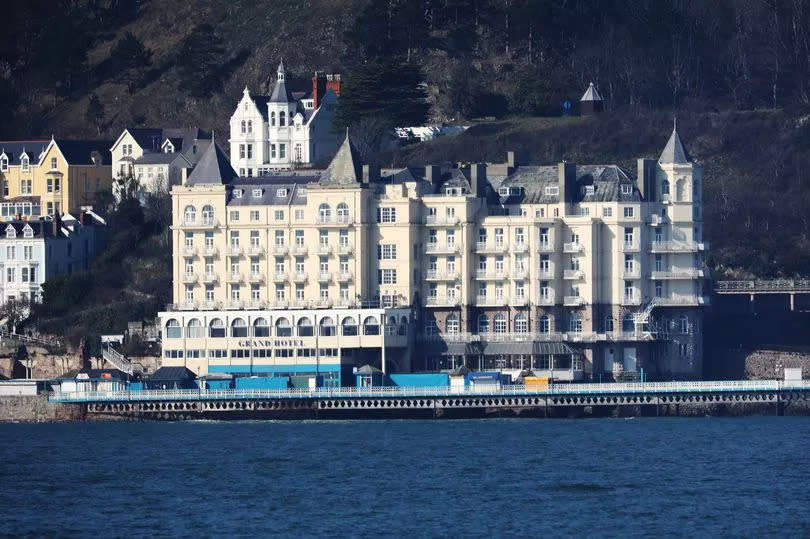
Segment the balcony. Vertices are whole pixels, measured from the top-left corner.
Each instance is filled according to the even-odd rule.
[[[331,281],[333,275],[329,272],[319,272],[317,278],[318,282],[327,282]]]
[[[254,255],[260,255],[264,254],[264,248],[258,245],[251,245],[249,249],[249,254]]]
[[[331,245],[327,244],[319,244],[317,248],[317,253],[320,255],[330,255],[332,251],[332,249]]]
[[[339,298],[336,303],[335,305],[336,307],[345,308],[351,308],[355,306],[355,302],[351,300],[348,298]]]
[[[459,279],[459,274],[456,270],[448,271],[444,272],[436,270],[428,270],[426,273],[426,281],[451,281]]]
[[[348,226],[354,224],[354,218],[350,216],[346,215],[339,215],[335,217],[322,215],[319,215],[316,219],[316,224],[324,226]]]
[[[528,272],[525,267],[523,268],[516,268],[513,272],[513,278],[516,279],[524,279],[528,278]]]
[[[639,242],[635,241],[625,241],[620,244],[620,252],[636,252],[640,251],[640,246]]]
[[[554,294],[539,294],[536,301],[537,305],[546,306],[551,306],[555,305],[555,299]]]
[[[348,271],[342,271],[337,273],[337,281],[340,282],[348,282],[352,280],[353,276],[352,272]]]
[[[655,306],[699,306],[708,305],[710,302],[709,297],[705,296],[687,295],[673,295],[675,296],[663,297],[655,297]]]
[[[445,307],[453,307],[459,305],[459,297],[432,296],[427,296],[425,300],[426,306]]]
[[[197,303],[193,301],[185,301],[173,305],[174,310],[184,311],[193,310],[197,310]]]
[[[203,251],[203,254],[206,256],[213,257],[218,255],[218,250],[216,247],[210,246],[206,246]]]
[[[315,302],[315,306],[318,308],[328,308],[332,306],[332,300],[327,298],[323,298],[321,299],[320,299]]]
[[[707,243],[688,241],[653,241],[650,248],[650,252],[654,253],[675,252],[694,252],[706,250],[709,248]]]
[[[504,296],[486,296],[480,296],[476,297],[476,306],[491,306],[495,307],[506,306],[508,303],[508,298]]]
[[[213,218],[203,218],[201,219],[187,219],[183,220],[182,225],[185,228],[214,228],[219,226],[218,220]]]
[[[273,247],[273,253],[276,255],[280,255],[282,256],[287,254],[288,252],[288,248],[286,245],[282,244],[275,244]]]
[[[699,278],[703,278],[704,274],[703,270],[694,268],[674,268],[664,271],[653,271],[651,274],[651,279],[656,280],[676,280],[681,279],[686,280]]]
[[[634,291],[630,293],[625,292],[620,303],[624,306],[637,306],[641,304],[641,296],[638,291]]]
[[[564,296],[563,303],[564,306],[580,306],[585,305],[585,299],[580,296]]]
[[[216,301],[212,300],[207,300],[203,302],[202,301],[200,308],[203,310],[216,310],[221,308],[221,302]]]
[[[662,226],[668,222],[668,217],[657,214],[654,214],[649,217],[648,224],[651,226]]]
[[[284,309],[288,308],[289,304],[289,302],[285,299],[276,299],[272,304],[272,308],[279,309]]]
[[[623,270],[622,276],[624,280],[631,279],[640,279],[640,269],[636,266],[635,266],[631,268],[625,267]]]
[[[293,276],[293,280],[296,282],[304,282],[307,280],[308,276],[307,272],[295,272]]]
[[[203,277],[203,282],[206,283],[213,283],[218,281],[218,274],[214,273],[205,273]]]
[[[579,253],[583,251],[583,245],[579,243],[573,242],[568,243],[564,243],[563,248],[563,252],[571,254]]]
[[[547,280],[551,280],[555,278],[553,269],[552,268],[548,268],[544,269],[542,268],[538,270],[537,278],[540,279]]]
[[[506,244],[502,242],[496,242],[492,244],[485,242],[476,242],[476,252],[481,253],[502,253],[506,252]]]
[[[480,269],[476,271],[475,278],[479,280],[501,280],[506,278],[506,274],[504,270],[502,269],[490,270],[482,270]]]
[[[524,295],[517,295],[511,299],[510,305],[518,307],[526,306],[528,304],[528,300],[526,296]]]
[[[432,243],[426,243],[426,253],[431,254],[454,254],[460,252],[461,245],[457,243],[448,244]]]
[[[297,299],[291,302],[291,306],[294,308],[306,308],[307,304],[307,302],[303,299]]]
[[[244,303],[240,300],[230,300],[228,303],[227,308],[233,310],[238,310],[243,309],[244,305]]]
[[[455,216],[447,216],[429,215],[424,218],[424,224],[428,225],[441,226],[453,226],[458,225],[460,221],[459,217]]]
[[[189,273],[184,273],[182,279],[183,283],[193,283],[197,282],[198,277],[195,273],[191,272]]]
[[[537,245],[537,251],[543,253],[550,253],[554,251],[554,245],[546,239],[546,241],[540,240]]]
[[[192,257],[196,255],[197,254],[197,250],[196,248],[192,246],[192,247],[185,246],[183,249],[183,255],[185,256]]]
[[[517,242],[512,245],[512,252],[517,253],[524,253],[528,251],[528,246],[529,245],[524,242]]]
[[[251,300],[247,302],[246,303],[245,308],[248,309],[253,310],[257,310],[265,308],[265,303],[259,300]]]
[[[308,251],[308,250],[307,246],[303,245],[296,245],[292,247],[292,254],[297,255],[306,255]]]
[[[344,255],[349,255],[353,252],[353,248],[351,244],[346,244],[344,245],[339,245],[338,250],[339,254]]]
[[[563,278],[567,280],[578,280],[583,278],[584,274],[581,270],[575,269],[566,269],[564,271]]]
[[[241,247],[237,245],[230,245],[228,248],[227,252],[229,256],[239,256],[241,255],[243,251]]]
[[[227,277],[227,281],[230,282],[235,282],[237,283],[242,281],[242,274],[238,272],[234,272],[236,273],[230,273]]]

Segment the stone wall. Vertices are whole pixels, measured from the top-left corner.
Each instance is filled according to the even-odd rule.
[[[70,404],[52,403],[48,401],[47,395],[42,394],[35,396],[22,396],[0,397],[0,422],[47,422],[81,420],[85,418],[84,406],[77,404]]]
[[[747,379],[783,379],[783,368],[802,368],[803,379],[810,379],[810,350],[793,349],[771,350],[751,350],[745,357],[745,375]]]

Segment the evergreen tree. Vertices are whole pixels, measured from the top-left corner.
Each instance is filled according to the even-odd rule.
[[[144,46],[142,42],[131,32],[127,32],[117,43],[111,52],[110,61],[110,68],[117,74],[118,80],[126,83],[130,93],[135,89],[151,63],[152,52]]]
[[[215,34],[213,26],[205,24],[194,29],[184,40],[179,49],[177,60],[180,82],[183,88],[188,90],[191,95],[197,97],[206,97],[221,88],[222,83],[218,76],[219,70],[223,63],[223,55],[225,51],[221,38]]]
[[[92,93],[89,99],[85,117],[88,123],[91,123],[96,126],[98,135],[101,135],[101,126],[104,120],[105,113],[104,107],[97,95],[98,94]]]
[[[387,121],[390,126],[416,126],[426,122],[430,110],[424,85],[424,78],[421,68],[413,62],[408,62],[402,57],[393,57],[379,59],[357,67],[349,74],[343,84],[334,126],[340,129],[354,125],[365,118],[379,118]]]

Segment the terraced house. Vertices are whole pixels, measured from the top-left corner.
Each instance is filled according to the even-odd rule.
[[[209,148],[189,177],[173,190],[174,306],[162,313],[164,365],[186,366],[197,373],[322,376],[328,386],[347,383],[352,368],[369,362],[389,371],[450,370],[463,365],[476,370],[496,369],[516,374],[524,370],[568,380],[638,378],[642,371],[660,379],[699,377],[702,365],[701,308],[707,302],[703,287],[705,245],[701,240],[701,167],[691,161],[675,130],[658,160],[639,159],[636,179],[615,165],[520,166],[510,153],[506,163],[482,163],[469,166],[384,169],[361,163],[348,136],[327,169],[264,177],[239,177],[216,146]]]
[[[77,211],[83,206],[92,205],[98,192],[111,189],[111,168],[108,155],[109,141],[59,140],[0,141],[0,178],[2,182],[2,200],[0,204],[0,218],[6,221],[18,219],[35,219],[41,216]]]

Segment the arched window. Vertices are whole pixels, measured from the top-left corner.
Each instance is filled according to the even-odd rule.
[[[635,330],[635,324],[634,315],[631,313],[626,313],[622,319],[622,333],[633,333]]]
[[[319,322],[319,330],[320,336],[334,336],[336,333],[335,323],[331,317],[326,316],[321,318]]]
[[[275,325],[276,329],[274,334],[278,337],[290,337],[292,334],[292,329],[289,320],[285,317],[281,317],[276,320]]]
[[[285,126],[286,124],[286,112],[284,111],[280,111],[279,114],[279,126]]]
[[[661,192],[662,196],[669,196],[670,194],[670,182],[667,180],[663,180],[662,184],[661,185]]]
[[[194,318],[189,321],[187,325],[187,338],[204,338],[205,335],[203,323],[198,319]]]
[[[604,331],[607,333],[610,333],[614,332],[614,320],[612,316],[607,316],[605,319]]]
[[[196,209],[193,205],[189,205],[185,207],[184,214],[184,220],[185,224],[193,224],[196,219]]]
[[[339,203],[337,207],[337,214],[338,222],[343,223],[348,222],[349,210],[349,206],[345,203]]]
[[[253,335],[257,337],[269,337],[270,333],[269,325],[266,319],[262,317],[254,319],[253,326]]]
[[[165,327],[166,331],[166,338],[180,338],[182,335],[182,331],[181,326],[179,321],[175,319],[169,319],[167,322]]]
[[[246,133],[246,124],[245,120],[242,120],[241,123],[241,133]]]
[[[681,315],[679,319],[679,329],[680,333],[684,334],[688,334],[689,332],[689,324],[688,317],[685,315]]]
[[[221,338],[225,337],[225,328],[224,324],[222,320],[218,318],[215,318],[210,321],[209,326],[209,337],[216,338]]]
[[[205,205],[202,209],[202,217],[204,225],[212,225],[214,217],[214,208],[210,205]]]
[[[231,337],[247,337],[248,331],[246,323],[244,319],[240,318],[235,318],[231,324]]]
[[[313,336],[314,332],[311,320],[307,317],[301,317],[297,322],[297,332],[298,336],[302,337],[306,337]]]
[[[686,200],[686,179],[682,178],[676,181],[676,200],[680,202]]]
[[[384,329],[385,335],[395,335],[396,333],[397,321],[395,316],[390,316],[386,325]]]
[[[355,319],[347,316],[342,320],[341,325],[342,335],[347,336],[356,336],[358,333],[358,328],[357,323]]]
[[[408,326],[408,317],[404,315],[400,317],[400,323],[398,329],[398,334],[401,335],[405,335],[407,334]]]
[[[502,314],[497,314],[494,318],[494,333],[506,333],[507,328],[506,317]]]
[[[363,322],[363,331],[364,335],[379,335],[380,331],[379,320],[374,316],[367,316]]]
[[[459,318],[457,314],[453,313],[453,314],[448,315],[445,321],[445,330],[447,334],[455,335],[459,333]]]
[[[331,217],[331,210],[330,206],[326,203],[322,203],[319,207],[319,215],[318,213],[319,219],[323,222],[328,221]]]
[[[478,318],[478,334],[486,334],[490,332],[490,328],[489,319],[486,314],[480,314]]]
[[[549,316],[543,315],[538,322],[538,329],[540,333],[550,333],[550,321]]]
[[[252,133],[252,120],[248,120],[247,123],[247,131],[248,133]]]
[[[514,332],[520,334],[524,334],[528,332],[528,321],[526,315],[522,313],[520,313],[515,316],[514,321]]]
[[[271,126],[275,126],[276,124],[276,117],[275,112],[271,112],[270,115],[270,124]]]
[[[582,321],[581,316],[577,313],[571,313],[569,320],[569,331],[573,333],[582,333]]]

